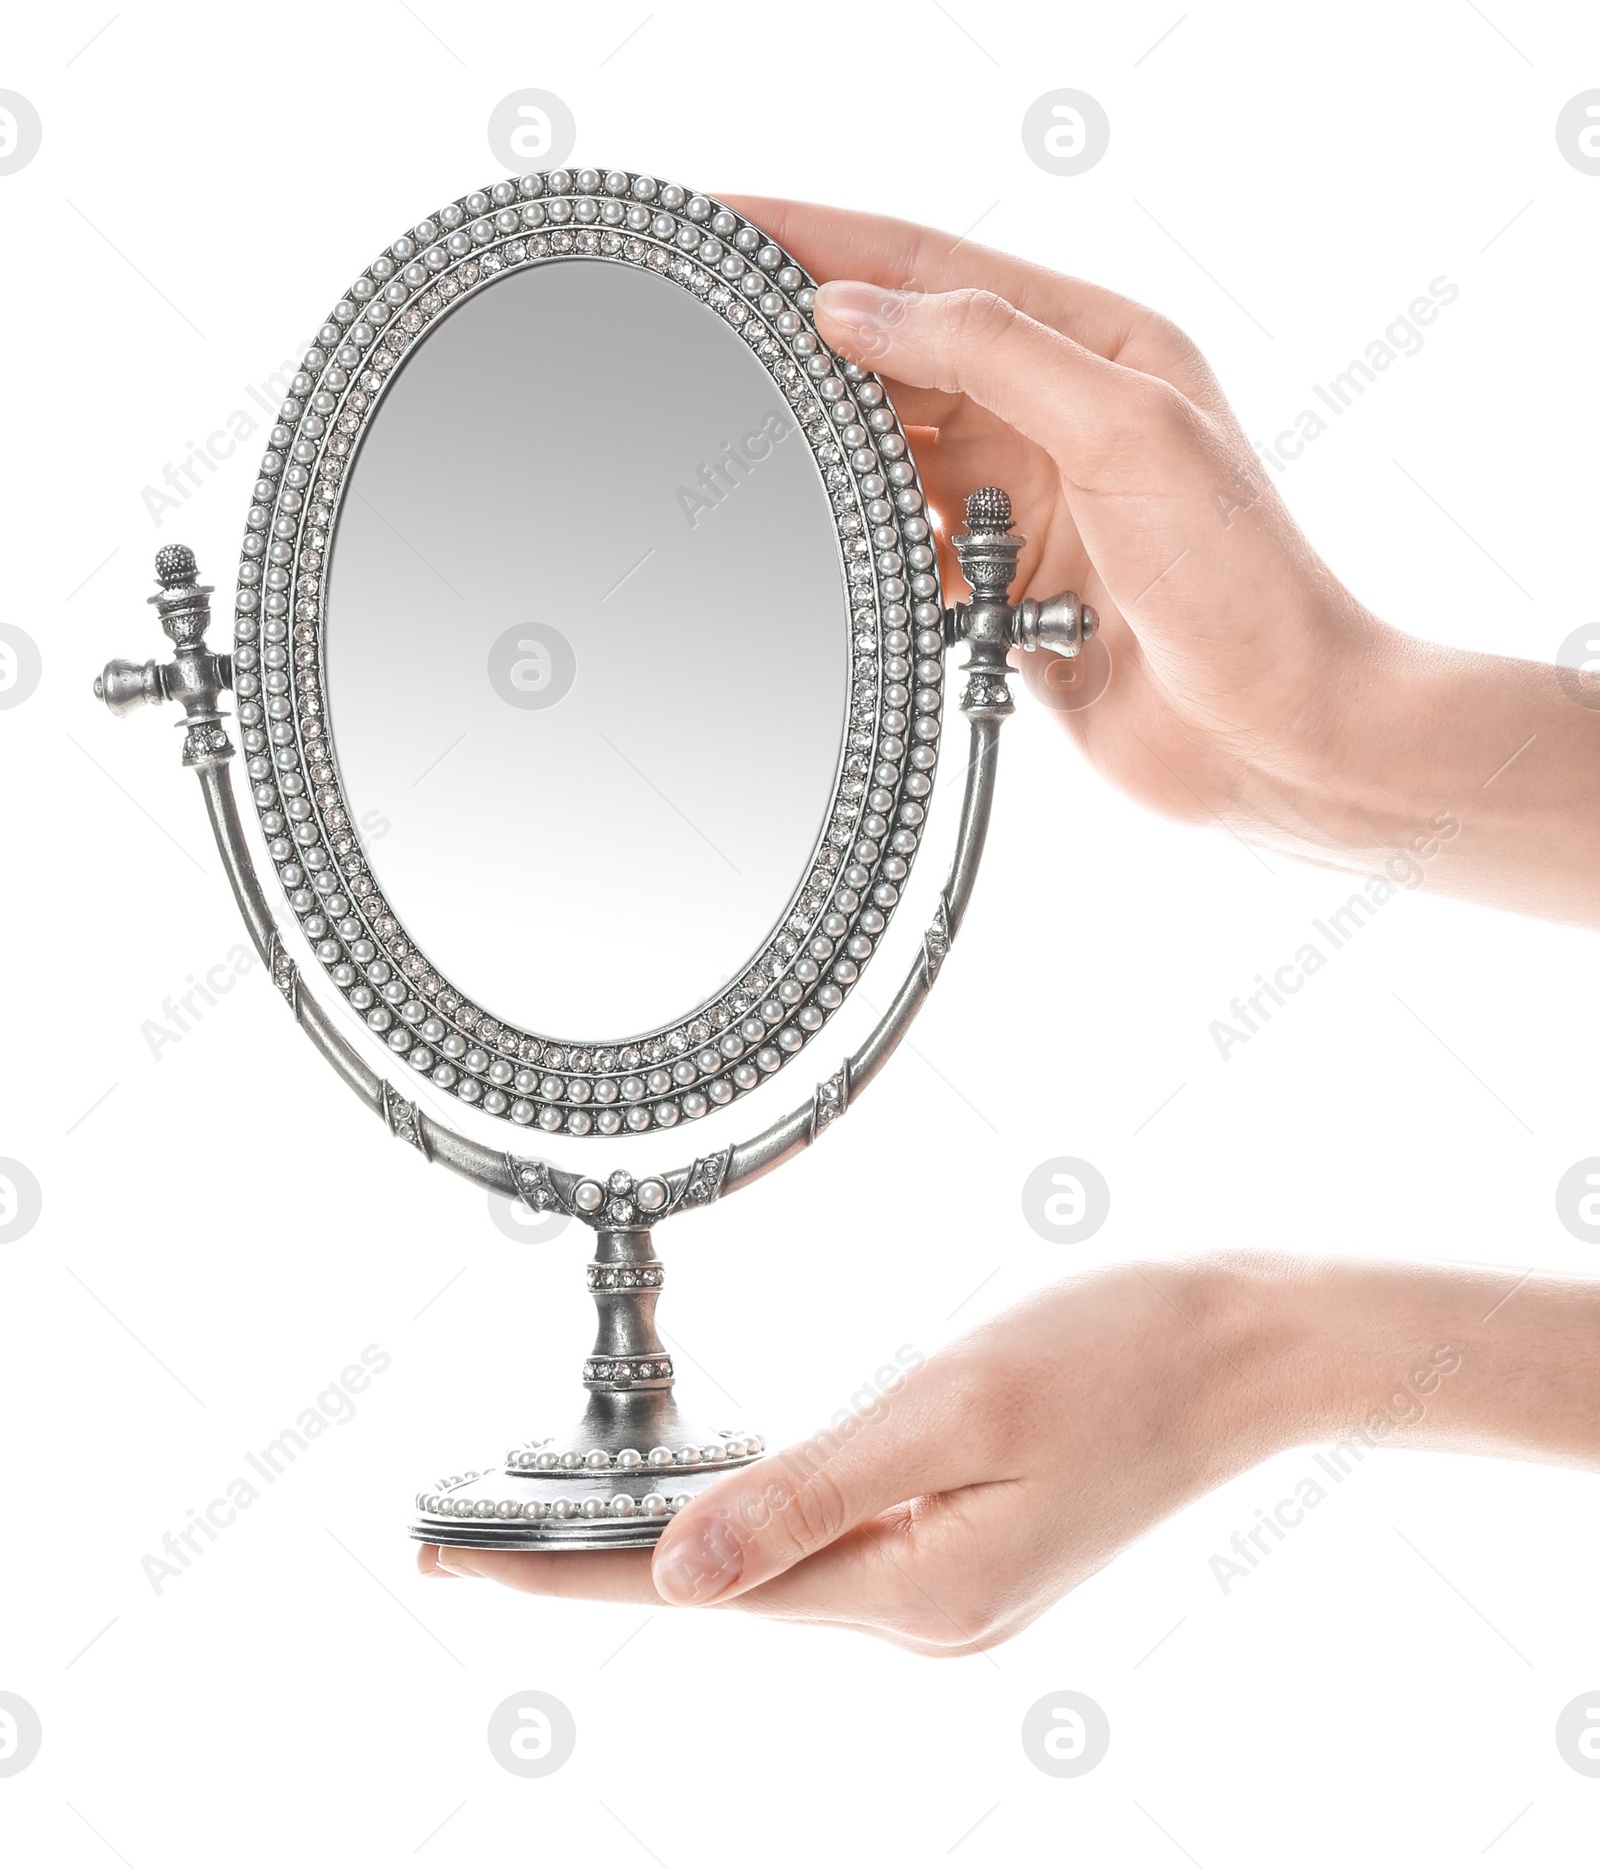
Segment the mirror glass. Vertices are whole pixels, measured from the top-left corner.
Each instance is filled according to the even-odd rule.
[[[789,911],[826,824],[841,766],[850,680],[850,618],[838,536],[821,472],[781,390],[736,331],[676,285],[645,270],[573,260],[512,272],[451,308],[388,383],[349,468],[328,561],[324,650],[329,729],[352,825],[417,948],[485,1008],[539,1031],[621,1039],[683,1018],[735,979]]]

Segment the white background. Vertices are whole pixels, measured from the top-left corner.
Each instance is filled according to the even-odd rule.
[[[1596,216],[1600,186],[1557,154],[1557,110],[1600,79],[1600,23],[1574,6],[1039,6],[656,6],[562,8],[427,4],[90,7],[71,2],[8,21],[0,80],[37,106],[42,154],[0,185],[6,271],[6,558],[0,615],[41,642],[43,685],[0,723],[6,838],[4,1155],[27,1162],[45,1191],[40,1223],[0,1253],[0,1684],[39,1710],[44,1750],[0,1791],[5,1856],[22,1865],[522,1861],[590,1846],[618,1864],[726,1859],[1007,1863],[1048,1854],[1136,1866],[1571,1862],[1596,1833],[1600,1784],[1567,1768],[1552,1741],[1557,1711],[1600,1682],[1593,1477],[1398,1452],[1370,1462],[1226,1598],[1207,1561],[1311,1467],[1291,1452],[1179,1514],[1000,1651],[939,1666],[845,1634],[766,1626],[751,1617],[560,1605],[416,1578],[402,1529],[415,1487],[568,1417],[588,1330],[577,1229],[542,1247],[505,1239],[477,1193],[394,1144],[314,1059],[258,966],[159,1059],[141,1027],[243,938],[168,718],[110,719],[88,694],[100,663],[161,645],[145,600],[153,548],[181,538],[225,589],[253,472],[247,447],[159,528],[139,496],[301,345],[370,255],[444,199],[498,177],[484,125],[507,91],[541,85],[575,110],[578,160],[911,215],[1107,283],[1171,313],[1206,349],[1252,436],[1274,434],[1440,273],[1460,299],[1282,478],[1288,502],[1338,573],[1381,614],[1423,636],[1545,659],[1594,613]],[[778,1440],[819,1426],[904,1342],[924,1350],[1069,1268],[1232,1245],[1595,1271],[1553,1209],[1557,1177],[1595,1149],[1593,936],[1406,894],[1226,1064],[1206,1027],[1349,892],[1340,879],[1142,816],[1095,780],[1026,695],[1006,738],[995,831],[968,924],[909,1046],[825,1147],[663,1239],[685,1390]],[[393,1356],[359,1406],[158,1595],[140,1564],[371,1343]],[[1018,1190],[1037,1162],[1064,1153],[1094,1161],[1112,1185],[1111,1220],[1086,1246],[1047,1246],[1024,1223]],[[1075,179],[1042,174],[1020,145],[1023,109],[1058,85],[1098,97],[1113,125],[1107,158]],[[1106,1762],[1077,1781],[1042,1776],[1018,1743],[1024,1711],[1065,1687],[1094,1696],[1113,1728]],[[484,1744],[490,1709],[535,1686],[574,1710],[578,1751],[551,1779],[509,1777]]]

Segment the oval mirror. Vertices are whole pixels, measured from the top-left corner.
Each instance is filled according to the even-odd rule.
[[[284,413],[245,542],[241,605],[248,623],[259,602],[261,674],[241,651],[240,706],[267,715],[250,768],[263,829],[320,962],[373,1030],[436,1086],[493,1115],[577,1136],[666,1127],[735,1099],[796,1054],[838,1008],[883,935],[917,846],[939,738],[940,658],[914,656],[913,637],[942,617],[930,528],[903,435],[877,381],[823,347],[810,320],[811,282],[754,227],[708,198],[616,173],[584,192],[560,175],[524,177],[426,219],[376,260],[335,310]]]
[[[585,169],[513,177],[447,204],[396,240],[349,286],[296,372],[256,480],[238,576],[231,655],[207,647],[211,593],[188,546],[158,550],[154,603],[171,659],[108,662],[94,689],[116,715],[159,702],[183,708],[183,746],[256,953],[311,1043],[397,1139],[525,1214],[579,1220],[594,1237],[585,1279],[597,1313],[579,1420],[420,1490],[410,1534],[423,1542],[514,1549],[645,1547],[695,1494],[762,1453],[761,1436],[696,1420],[677,1406],[673,1358],[654,1324],[663,1278],[653,1227],[752,1184],[817,1140],[883,1068],[930,992],[969,902],[989,820],[1012,649],[1078,656],[1097,622],[1073,592],[1011,600],[1022,544],[1003,488],[972,489],[951,545],[972,595],[943,609],[930,518],[900,427],[877,379],[826,349],[812,324],[813,283],[761,230],[724,205],[645,175]],[[544,1155],[544,1140],[668,1130],[749,1093],[824,1030],[881,944],[923,837],[939,744],[943,654],[963,643],[969,756],[950,866],[913,959],[866,1035],[758,1134],[685,1143],[680,1167],[580,1173]],[[272,864],[320,972],[397,1061],[393,1080],[337,1027],[263,890],[233,796],[224,698],[232,689],[245,768]],[[454,1100],[536,1133],[492,1146],[452,1119]],[[423,1108],[404,1072],[439,1092]]]

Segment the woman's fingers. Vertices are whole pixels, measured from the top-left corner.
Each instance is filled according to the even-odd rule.
[[[924,1653],[966,1652],[994,1640],[998,1630],[1026,1619],[1029,1610],[1013,1588],[1002,1582],[1018,1573],[1031,1532],[1027,1482],[1006,1480],[912,1500],[873,1517],[791,1568],[746,1593],[720,1599],[725,1605],[784,1620],[852,1624]]]
[[[871,1518],[764,1583],[707,1601],[703,1607],[733,1609],[788,1622],[855,1629],[925,1654],[971,1653],[1019,1627],[1038,1610],[1035,1595],[1004,1582],[1035,1567],[1038,1531],[1026,1481],[987,1484],[901,1504]],[[664,1602],[651,1581],[648,1551],[605,1553],[466,1551],[428,1547],[418,1564],[429,1575],[484,1578],[525,1594],[659,1606]]]
[[[1012,1569],[1028,1522],[1024,1483],[1006,1481],[903,1504],[875,1516],[763,1584],[706,1603],[790,1622],[855,1629],[926,1654],[969,1652],[994,1640],[1011,1609],[988,1581]],[[429,1577],[483,1579],[532,1595],[662,1606],[663,1600],[651,1579],[650,1552],[522,1552],[421,1547],[417,1567]]]
[[[491,1581],[519,1593],[552,1598],[665,1606],[651,1579],[649,1551],[601,1552],[531,1552],[472,1550],[426,1546],[419,1552],[418,1569],[436,1579],[471,1579]],[[855,1578],[842,1566],[826,1587],[786,1593],[782,1601],[767,1601],[767,1589],[728,1599],[726,1606],[769,1614],[781,1620],[882,1633],[878,1626],[864,1616]]]
[[[883,1514],[764,1584],[721,1598],[721,1604],[788,1621],[877,1629],[891,1634],[917,1632],[942,1645],[967,1640],[971,1629],[956,1606],[943,1600],[948,1588],[918,1580],[916,1572],[926,1566],[908,1532],[914,1512],[924,1529],[940,1502],[929,1501]],[[662,1606],[665,1601],[652,1580],[651,1550],[608,1552],[509,1551],[422,1546],[418,1556],[419,1571],[435,1578],[488,1580],[522,1593],[550,1597]]]
[[[871,368],[908,384],[963,394],[1051,455],[1065,478],[1083,490],[1111,494],[1144,493],[1198,478],[1202,487],[1214,482],[1216,469],[1208,459],[1206,419],[1182,394],[1163,381],[1116,364],[1023,312],[991,291],[906,292],[856,280],[835,280],[819,288],[815,308],[819,327],[830,344]]]
[[[991,290],[1036,320],[1068,336],[1100,356],[1164,377],[1208,407],[1221,397],[1209,368],[1183,333],[1144,306],[1095,285],[976,244],[962,237],[894,218],[842,210],[818,204],[735,195],[723,198],[797,256],[816,279],[864,279],[890,286],[933,293],[975,287]]]
[[[423,1545],[418,1552],[418,1568],[424,1575],[483,1578],[529,1594],[657,1605],[661,1601],[651,1579],[649,1550],[583,1552],[464,1549]]]
[[[668,1602],[690,1605],[722,1601],[768,1582],[908,1499],[960,1489],[975,1481],[1008,1478],[1003,1455],[988,1447],[985,1421],[959,1364],[940,1366],[937,1371],[918,1371],[893,1393],[877,1397],[873,1409],[727,1477],[680,1511],[656,1548],[653,1570],[656,1587]]]

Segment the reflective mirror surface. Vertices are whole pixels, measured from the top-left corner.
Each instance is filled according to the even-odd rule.
[[[838,783],[850,680],[850,626],[838,537],[820,469],[783,393],[740,335],[679,287],[642,269],[573,260],[507,274],[450,309],[387,385],[348,472],[328,562],[324,648],[328,719],[346,804],[375,878],[429,962],[502,1018],[548,1033],[622,1039],[687,1016],[747,967],[803,885]]]

